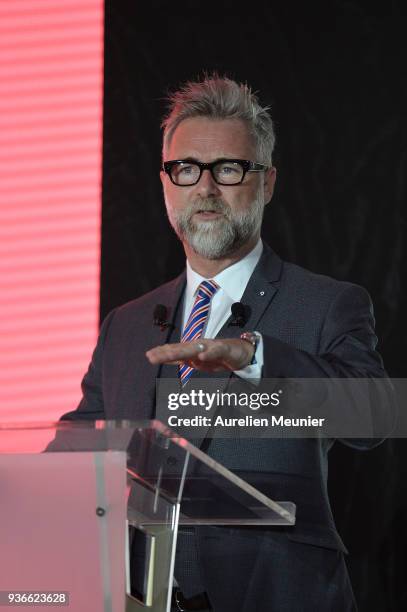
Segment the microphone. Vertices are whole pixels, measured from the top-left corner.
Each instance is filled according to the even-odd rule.
[[[246,312],[245,307],[241,302],[237,302],[232,304],[231,309],[232,315],[232,319],[229,325],[243,327],[246,322]]]
[[[160,327],[162,331],[172,325],[167,321],[168,311],[167,307],[162,304],[158,304],[154,307],[153,318],[153,325]]]

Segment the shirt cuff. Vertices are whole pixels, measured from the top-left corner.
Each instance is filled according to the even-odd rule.
[[[243,379],[251,379],[251,383],[252,382],[256,384],[256,380],[260,380],[262,376],[262,372],[264,361],[264,346],[263,339],[261,334],[257,332],[259,336],[259,341],[257,345],[256,350],[254,355],[255,363],[249,365],[242,369],[234,371],[236,375]]]

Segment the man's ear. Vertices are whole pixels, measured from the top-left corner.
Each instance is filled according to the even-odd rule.
[[[276,180],[276,168],[271,166],[264,174],[264,190],[265,204],[269,203],[272,198],[275,184]]]
[[[160,179],[163,186],[164,188],[164,184],[165,174],[164,170],[161,170],[160,173]]]

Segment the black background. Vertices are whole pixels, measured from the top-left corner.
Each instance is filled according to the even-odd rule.
[[[258,92],[261,102],[270,106],[278,137],[274,160],[278,174],[275,196],[267,208],[263,228],[263,237],[282,257],[314,271],[361,284],[368,289],[374,301],[380,349],[391,377],[407,377],[406,336],[407,283],[405,274],[407,177],[407,140],[406,17],[402,2],[373,3],[369,2],[263,2],[239,4],[235,2],[148,2],[106,0],[101,319],[114,307],[148,291],[178,274],[184,266],[183,252],[166,219],[159,175],[161,152],[160,122],[165,110],[165,93],[206,70],[214,70],[250,84]],[[348,563],[361,612],[407,610],[406,563],[407,554],[406,451],[405,441],[389,441],[366,454],[336,445],[331,453],[329,486],[337,525],[350,551]]]

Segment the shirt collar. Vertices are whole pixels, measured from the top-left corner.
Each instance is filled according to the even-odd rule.
[[[235,302],[240,301],[249,280],[261,256],[263,249],[263,245],[260,238],[256,245],[245,257],[228,267],[212,278],[230,297]],[[198,287],[202,281],[207,279],[193,270],[187,260],[186,268],[187,276],[186,301],[195,296]]]

